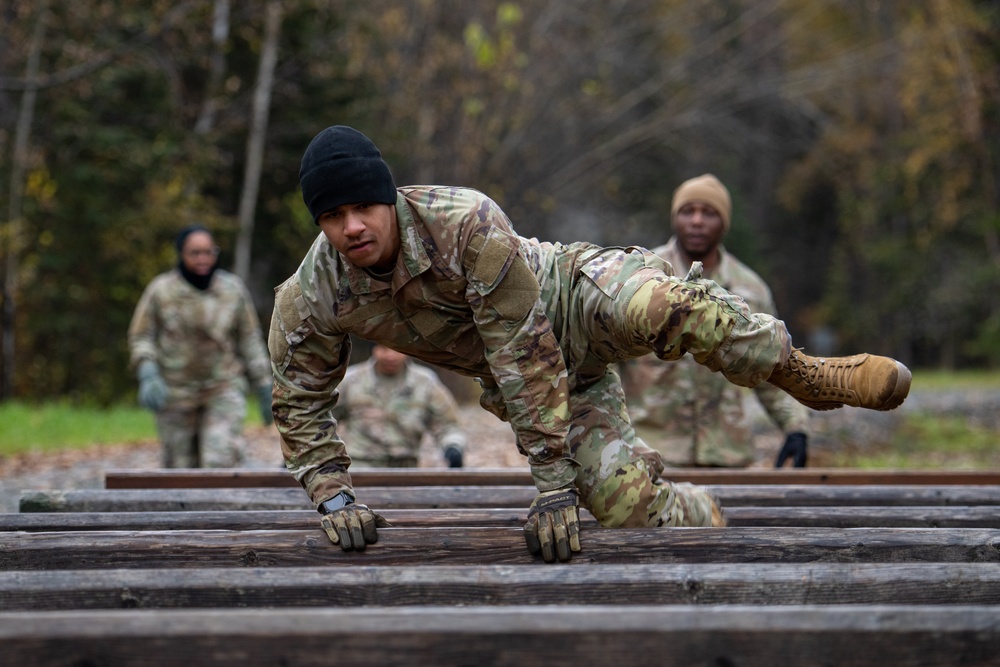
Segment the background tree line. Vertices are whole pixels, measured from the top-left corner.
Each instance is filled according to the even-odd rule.
[[[983,0],[584,0],[564,4],[545,0],[369,0],[6,0],[0,11],[0,240],[2,275],[3,397],[118,400],[134,393],[124,334],[144,284],[177,261],[171,241],[182,225],[198,220],[217,232],[224,268],[238,270],[251,286],[264,326],[270,319],[273,287],[293,272],[317,231],[300,200],[297,176],[300,156],[312,135],[330,124],[353,124],[377,141],[400,184],[423,182],[473,186],[496,198],[522,234],[548,240],[655,245],[668,238],[671,191],[684,179],[711,170],[732,189],[735,212],[727,246],[767,278],[797,343],[844,354],[862,350],[894,355],[915,366],[965,367],[1000,363],[1000,76],[1000,2]]]

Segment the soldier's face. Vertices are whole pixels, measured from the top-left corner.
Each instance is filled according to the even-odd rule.
[[[181,258],[187,270],[196,275],[208,275],[217,260],[219,249],[214,243],[212,236],[206,232],[197,231],[190,234],[185,238],[181,254]]]
[[[320,215],[317,222],[322,231],[333,247],[349,261],[360,268],[372,267],[379,270],[389,270],[395,265],[400,246],[399,232],[396,223],[394,207],[386,204],[372,203],[343,204]]]
[[[681,248],[690,258],[697,260],[701,259],[715,252],[724,235],[724,228],[721,216],[715,208],[698,200],[684,204],[678,211],[674,221],[674,230]]]
[[[393,349],[379,345],[375,345],[372,350],[372,357],[376,372],[382,375],[394,376],[402,373],[405,367],[407,356]]]

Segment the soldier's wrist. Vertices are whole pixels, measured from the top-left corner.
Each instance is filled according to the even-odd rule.
[[[329,499],[320,503],[317,509],[320,514],[329,514],[355,502],[355,498],[346,491],[342,491]]]

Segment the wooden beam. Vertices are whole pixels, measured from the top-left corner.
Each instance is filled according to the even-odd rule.
[[[996,665],[1000,660],[1000,608],[977,606],[850,605],[766,607],[733,605],[687,606],[543,606],[495,607],[364,607],[345,612],[340,608],[198,610],[103,610],[0,613],[0,638],[6,662],[13,665],[144,665],[211,664],[215,665],[278,664],[314,665],[345,664],[409,665],[416,664],[520,665],[642,664],[651,661],[674,664],[757,665],[845,664],[876,667],[939,664]]]
[[[0,513],[0,531],[20,531],[35,532],[96,530],[101,531],[232,530],[306,530],[316,527],[320,516],[313,510],[263,510],[219,511],[153,512],[70,512]],[[817,527],[842,528],[876,527],[925,528],[1000,528],[1000,514],[995,506],[877,507],[771,507],[730,507],[724,512],[730,526]],[[526,520],[527,506],[518,508],[460,509],[388,509],[379,511],[394,527],[419,527],[492,526],[521,527]],[[585,523],[597,523],[589,513],[583,509],[581,516]]]
[[[882,564],[846,563],[631,564],[596,564],[582,568],[558,565],[514,568],[510,566],[359,566],[275,568],[125,569],[0,572],[0,610],[141,609],[188,607],[255,607],[444,605],[449,606],[549,604],[590,605],[626,602],[630,604],[752,604],[756,605],[823,604],[1000,604],[1000,570],[992,563],[904,563]]]
[[[89,512],[312,509],[312,505],[302,488],[239,488],[225,489],[184,488],[131,490],[86,489],[66,491],[23,491],[20,502],[20,512]],[[881,486],[761,485],[709,485],[709,489],[720,499],[724,507],[757,506],[935,506],[1000,505],[1000,487],[984,486],[960,486],[930,487],[911,485]],[[526,508],[538,493],[533,486],[418,486],[413,487],[366,487],[357,490],[359,500],[376,509],[463,508]]]
[[[0,514],[0,531],[24,531],[28,532],[106,530],[129,531],[203,530],[308,530],[319,526],[320,515],[314,510],[246,510],[241,511],[133,512],[67,512],[13,513]],[[527,506],[519,508],[459,509],[390,509],[379,511],[394,527],[444,527],[467,526],[490,527],[522,527],[527,517]],[[584,510],[581,514],[582,520],[596,524],[592,516]]]
[[[207,531],[0,533],[0,571],[29,570],[189,567],[267,567],[336,564],[379,565],[445,564],[450,565],[505,564],[541,564],[541,559],[527,553],[521,528],[388,528],[379,530],[379,541],[364,552],[345,552],[330,543],[321,529],[292,531]],[[1000,562],[1000,531],[984,529],[929,529],[716,528],[594,529],[582,532],[583,551],[569,563],[584,566],[597,563],[823,562]]]
[[[1000,485],[1000,470],[873,470],[830,468],[799,469],[671,469],[663,476],[673,481],[703,484],[887,485]],[[298,482],[285,470],[225,469],[161,469],[147,470],[113,469],[105,472],[105,489],[175,488],[299,487]],[[388,469],[360,469],[351,472],[354,487],[383,486],[503,486],[534,485],[527,469],[458,469],[436,468]]]

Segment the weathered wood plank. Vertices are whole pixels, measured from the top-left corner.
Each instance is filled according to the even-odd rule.
[[[1000,528],[1000,509],[991,505],[975,506],[863,506],[847,507],[825,506],[800,507],[778,506],[754,507],[726,507],[725,516],[730,526],[814,527],[847,528],[881,527],[888,528]]]
[[[995,665],[1000,661],[1000,608],[993,606],[896,606],[856,605],[765,607],[753,606],[600,606],[424,607],[361,607],[346,614],[338,608],[193,610],[149,610],[139,614],[126,611],[0,612],[0,640],[7,663],[18,665],[244,665],[248,664],[343,665],[490,665],[576,667],[585,664],[668,664],[769,665],[839,664],[876,667],[942,664]]]
[[[1000,470],[873,470],[830,468],[799,469],[669,469],[664,477],[673,481],[703,484],[890,485],[1000,485]],[[297,487],[298,483],[285,470],[223,469],[162,469],[148,470],[112,469],[105,472],[105,489],[173,488]],[[355,469],[351,474],[355,487],[382,486],[504,486],[533,485],[528,469],[458,469],[438,468],[392,469]]]
[[[358,566],[283,568],[139,569],[30,571],[0,572],[0,610],[137,609],[192,607],[249,607],[459,605],[514,605],[537,604],[588,605],[627,602],[631,604],[742,604],[771,605],[810,604],[1000,604],[1000,569],[990,563],[922,563],[866,564],[825,563],[631,564],[596,564],[583,568],[555,565],[542,567],[413,565],[396,567]]]
[[[102,530],[151,531],[180,530],[306,530],[317,526],[319,516],[314,510],[260,510],[218,511],[155,512],[68,512],[0,513],[0,531],[23,531],[32,532]],[[728,507],[725,513],[730,526],[818,527],[839,528],[877,527],[894,528],[1000,528],[1000,513],[995,506],[870,507],[791,507],[769,506],[765,507]],[[379,511],[395,527],[412,527],[495,526],[518,527],[523,525],[527,517],[527,507],[516,508],[464,509],[388,509]],[[588,512],[582,509],[581,518],[585,523],[596,522]]]
[[[388,528],[379,530],[379,542],[362,553],[346,552],[330,544],[322,530],[290,531],[187,531],[151,532],[131,531],[35,533],[0,533],[0,570],[196,567],[267,567],[333,564],[388,565],[437,564],[462,565],[542,563],[527,553],[521,528],[455,528]],[[582,566],[597,563],[898,562],[1000,562],[1000,531],[984,529],[881,529],[762,528],[594,529],[582,533],[584,550],[570,562]]]
[[[23,531],[32,532],[96,530],[159,531],[168,530],[306,530],[319,526],[320,515],[314,510],[261,510],[219,511],[153,512],[68,512],[0,513],[0,531]],[[378,511],[395,527],[443,527],[466,526],[490,527],[495,526],[522,527],[527,517],[527,507],[516,508],[460,509],[390,509]],[[585,509],[581,514],[582,521],[597,523]]]
[[[19,505],[22,512],[56,512],[87,511],[91,512],[227,510],[311,509],[312,505],[301,488],[244,488],[222,489],[182,488],[178,489],[87,489],[67,491],[24,491]],[[733,485],[708,485],[726,508],[745,506],[934,506],[1000,505],[1000,487],[982,486],[956,486],[928,487],[916,485],[877,486],[765,485]],[[358,490],[358,499],[377,509],[462,508],[526,508],[538,493],[533,486],[417,486],[412,487],[369,487]]]

